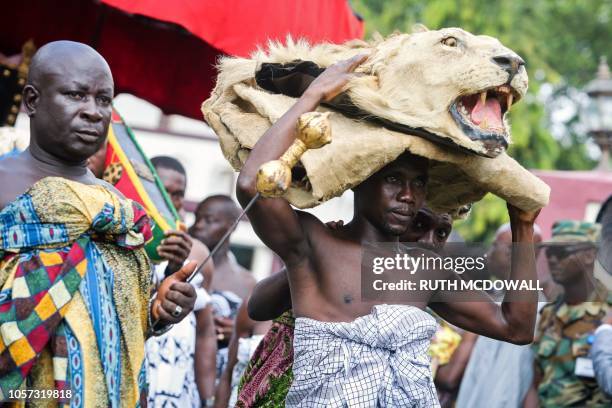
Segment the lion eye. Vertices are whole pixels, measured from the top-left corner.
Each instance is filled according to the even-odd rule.
[[[443,44],[450,47],[457,47],[458,43],[457,39],[454,37],[447,37],[441,40],[442,44]]]

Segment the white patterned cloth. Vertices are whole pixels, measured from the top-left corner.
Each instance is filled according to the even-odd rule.
[[[148,407],[181,408],[199,408],[201,404],[194,374],[194,361],[196,326],[195,317],[193,312],[187,315],[184,319],[163,335],[148,339],[146,343],[147,369],[147,377],[149,382],[148,397]]]
[[[190,312],[183,320],[176,324],[167,332],[159,336],[149,338],[145,344],[147,365],[148,393],[147,402],[149,407],[180,408],[201,408],[201,402],[195,380],[194,365],[196,330],[196,320],[194,312]],[[202,309],[210,300],[210,296],[201,286],[202,280],[199,273],[191,283],[196,289],[196,302]],[[163,280],[166,263],[162,263],[155,268],[158,281]],[[194,306],[194,311],[199,310]]]
[[[373,307],[371,314],[360,317],[349,323],[322,322],[307,318],[297,318],[295,324],[293,382],[286,399],[286,407],[360,407],[440,407],[430,370],[430,360],[427,352],[431,338],[437,329],[437,323],[431,315],[415,307],[403,305],[378,305]]]

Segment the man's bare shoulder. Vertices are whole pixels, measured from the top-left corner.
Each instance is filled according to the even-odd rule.
[[[27,191],[29,187],[37,181],[32,177],[32,173],[27,166],[24,165],[24,160],[21,155],[10,157],[0,160],[0,185],[2,186],[0,189],[0,210],[8,204]]]
[[[309,232],[328,229],[327,228],[324,223],[320,220],[314,215],[308,212],[304,211],[299,211],[299,209],[296,213],[303,229],[307,232]]]

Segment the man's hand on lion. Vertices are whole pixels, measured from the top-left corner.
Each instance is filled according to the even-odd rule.
[[[304,93],[315,97],[320,101],[329,101],[345,90],[345,86],[355,75],[354,70],[369,57],[367,54],[360,54],[353,57],[336,63],[330,66],[313,81]]]
[[[510,219],[510,225],[517,225],[521,224],[526,225],[533,225],[540,212],[540,208],[536,211],[525,211],[508,203],[507,204],[508,212]]]
[[[193,310],[194,305],[196,298],[196,292],[192,285],[186,281],[195,269],[197,265],[196,261],[191,261],[179,270],[162,281],[157,290],[156,298],[153,302],[151,311],[154,321],[158,321],[162,325],[174,324],[179,322],[189,313]]]

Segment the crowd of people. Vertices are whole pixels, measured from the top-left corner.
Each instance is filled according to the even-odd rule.
[[[234,257],[226,238],[242,209],[229,195],[211,195],[197,205],[194,222],[187,231],[168,231],[157,252],[165,261],[153,266],[142,248],[151,232],[144,210],[102,179],[96,155],[103,148],[111,114],[113,81],[110,69],[98,52],[83,44],[61,41],[43,46],[33,58],[23,100],[31,124],[31,146],[20,155],[0,160],[0,398],[15,400],[19,389],[53,389],[65,392],[54,398],[71,406],[236,407],[436,407],[507,407],[612,406],[612,293],[593,275],[596,267],[608,268],[612,230],[612,200],[603,204],[597,222],[560,220],[553,226],[551,241],[542,242],[542,233],[535,223],[538,214],[507,205],[510,222],[499,229],[488,255],[498,279],[539,280],[544,290],[515,302],[516,290],[507,290],[498,303],[485,293],[474,293],[471,301],[456,302],[445,291],[426,291],[415,301],[362,300],[362,244],[390,242],[408,250],[417,242],[434,251],[444,248],[454,225],[450,214],[432,212],[425,201],[428,160],[407,152],[354,188],[354,218],[349,222],[322,222],[310,213],[296,210],[283,198],[257,199],[247,213],[256,235],[283,261],[283,269],[258,282]],[[238,201],[244,208],[257,194],[257,171],[263,163],[279,158],[293,142],[297,118],[339,95],[364,55],[335,64],[314,80],[296,103],[256,142],[241,171],[235,188]],[[150,159],[177,212],[182,215],[188,176],[181,162],[171,157],[161,156]],[[186,280],[216,246],[218,250],[192,281]],[[433,271],[430,278],[456,280],[455,273]]]

